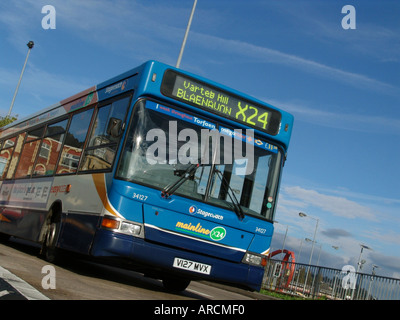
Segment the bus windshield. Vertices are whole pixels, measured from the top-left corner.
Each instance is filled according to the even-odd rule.
[[[136,103],[133,116],[127,136],[121,160],[117,172],[118,178],[137,183],[228,209],[236,212],[264,217],[269,220],[273,220],[280,170],[282,163],[282,152],[275,146],[246,133],[238,138],[235,130],[183,111],[148,100],[143,99]]]

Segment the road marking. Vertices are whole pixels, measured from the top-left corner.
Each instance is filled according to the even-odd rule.
[[[12,292],[6,291],[8,290],[4,290],[0,292],[0,297],[10,294]]]
[[[213,296],[205,294],[206,293],[199,292],[191,289],[187,289],[185,290],[199,295],[208,297],[209,298],[213,298]]]
[[[0,266],[0,277],[4,280],[20,293],[27,299],[30,300],[51,300],[33,287],[26,282],[10,272]],[[0,291],[0,296],[4,296],[5,294],[1,295],[5,291],[9,292],[7,290]]]

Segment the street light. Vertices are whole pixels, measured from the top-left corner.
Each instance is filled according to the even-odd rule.
[[[312,244],[312,248],[308,265],[309,265],[307,272],[303,289],[303,293],[307,282],[309,271],[311,264],[313,254],[315,242],[316,233],[318,228],[319,220],[319,219],[311,217],[306,214],[302,212],[299,212],[299,216],[302,217],[308,217],[312,219],[316,220],[316,224],[313,237]]]
[[[319,244],[320,248],[317,261],[316,266],[319,266],[319,262],[321,253],[322,247],[323,244],[328,245],[332,248],[336,250],[339,250],[340,246],[330,245],[326,243],[321,243]],[[308,238],[303,239],[307,242],[312,242],[314,241]],[[316,243],[318,243],[317,241]]]
[[[361,244],[360,245],[361,249],[357,265],[357,269],[356,273],[358,273],[361,265],[361,258],[363,251],[363,249],[373,250],[371,248],[365,245]]]
[[[286,225],[286,230],[285,235],[283,241],[282,250],[282,254],[284,254],[284,250],[287,236],[288,230],[288,225]],[[280,223],[279,222],[275,220],[274,222],[276,223]],[[282,225],[284,225],[283,223]],[[282,259],[283,261],[283,258]]]
[[[9,110],[7,115],[7,119],[10,116],[15,100],[22,78],[28,59],[31,50],[34,46],[34,42],[33,41],[29,41],[27,44],[28,48],[29,48],[25,61],[23,68],[21,72],[19,80],[13,97]]]
[[[312,248],[310,256],[309,265],[311,265],[312,258],[314,247],[316,235],[317,229],[318,229],[319,219],[311,217],[306,214],[302,212],[299,212],[299,216],[302,217],[308,217],[312,219],[316,220],[316,224],[312,241]]]
[[[374,277],[376,274],[375,269],[380,267],[374,264],[372,266],[372,275],[370,279],[368,290],[367,296],[370,300],[371,298],[371,290],[374,279]]]
[[[364,249],[372,250],[373,249],[363,244],[360,244],[361,250],[360,249],[360,254],[358,260],[356,274],[356,283],[357,281],[357,277],[358,273],[361,268],[361,265],[365,263],[365,261],[364,259],[362,263],[361,257]],[[354,297],[355,287],[352,292],[351,300],[352,298],[352,301]]]

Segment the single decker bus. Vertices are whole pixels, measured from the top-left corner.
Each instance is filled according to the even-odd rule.
[[[270,247],[282,168],[285,162],[293,125],[292,115],[242,93],[200,77],[156,61],[149,61],[140,66],[77,94],[31,116],[15,122],[0,130],[0,232],[3,237],[13,236],[38,243],[41,247],[40,253],[52,263],[62,251],[70,251],[104,261],[125,265],[144,274],[161,280],[167,289],[181,291],[187,287],[191,280],[201,279],[222,282],[259,291]]]

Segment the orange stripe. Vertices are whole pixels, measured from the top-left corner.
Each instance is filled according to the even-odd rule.
[[[116,216],[120,216],[109,203],[107,195],[107,191],[105,181],[105,175],[103,174],[93,174],[92,177],[98,194],[102,202],[105,209],[111,213]]]
[[[265,255],[269,255],[270,249],[269,247],[267,250],[261,253],[261,254]]]
[[[11,222],[11,221],[4,216],[5,215],[0,214],[0,221]]]

